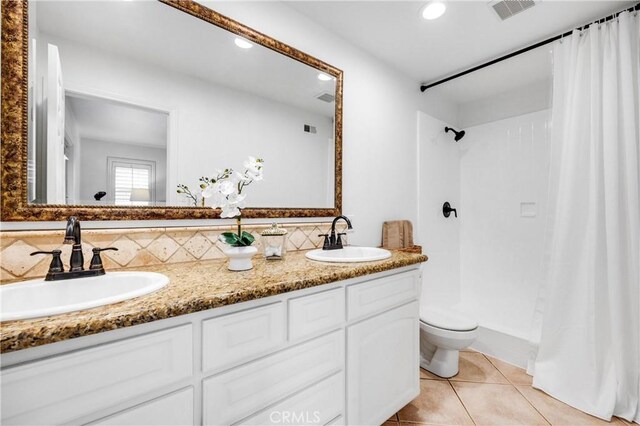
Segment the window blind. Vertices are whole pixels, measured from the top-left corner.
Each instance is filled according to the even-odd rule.
[[[150,202],[139,201],[133,202],[130,200],[131,196],[131,192],[133,188],[149,189],[150,175],[150,167],[144,165],[131,164],[127,165],[119,165],[115,166],[115,171],[114,176],[115,182],[114,189],[115,205],[130,205],[134,204],[139,205],[148,205]]]

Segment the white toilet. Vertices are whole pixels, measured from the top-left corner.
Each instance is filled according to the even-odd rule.
[[[477,337],[478,331],[478,322],[462,313],[453,310],[431,307],[420,312],[420,363],[421,367],[438,376],[445,378],[453,377],[458,373],[459,363],[459,351],[471,345]]]

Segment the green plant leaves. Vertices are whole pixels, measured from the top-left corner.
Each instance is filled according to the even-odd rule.
[[[252,245],[255,240],[252,234],[245,231],[243,231],[241,235],[231,232],[225,232],[220,235],[220,239],[227,244],[237,247],[249,246]]]
[[[252,234],[249,233],[245,231],[243,231],[242,234],[240,241],[244,244],[241,245],[246,246],[250,246],[255,240],[255,239]]]
[[[239,239],[237,234],[230,232],[225,232],[220,235],[220,240],[227,244],[231,245],[233,246],[237,244]]]

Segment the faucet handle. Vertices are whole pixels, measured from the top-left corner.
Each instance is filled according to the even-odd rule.
[[[454,208],[452,208],[449,202],[445,202],[442,209],[444,218],[448,218],[449,217],[451,212],[453,212],[456,218],[458,217],[457,214],[457,210]]]
[[[118,248],[113,247],[101,248],[96,247],[92,249],[93,255],[90,263],[89,270],[104,270],[104,268],[100,254],[103,251],[111,250],[118,251]]]
[[[43,254],[49,254],[53,256],[52,260],[49,267],[49,273],[58,272],[64,272],[64,268],[61,259],[61,250],[56,249],[51,251],[37,251],[30,253],[31,256]]]
[[[324,237],[323,248],[323,250],[328,250],[330,245],[329,238],[329,234],[318,234],[319,237]]]
[[[103,248],[94,247],[92,250],[92,251],[94,254],[99,253],[103,251],[107,251],[110,250],[114,251],[118,251],[119,249],[115,247],[111,247]]]
[[[347,234],[347,232],[341,232],[343,233],[338,233],[337,236],[336,245],[342,248],[343,245],[342,236],[346,236]]]

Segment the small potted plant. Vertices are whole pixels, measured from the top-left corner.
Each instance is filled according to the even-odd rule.
[[[229,169],[218,171],[216,177],[201,179],[201,197],[211,200],[211,208],[221,208],[221,218],[236,218],[237,232],[223,232],[218,239],[229,246],[223,252],[229,259],[228,269],[232,271],[242,271],[252,269],[253,265],[251,259],[257,252],[257,248],[251,244],[256,240],[250,232],[242,231],[241,220],[241,209],[245,207],[246,195],[242,193],[248,185],[263,179],[263,159],[250,157],[243,163],[245,171],[242,173]]]

